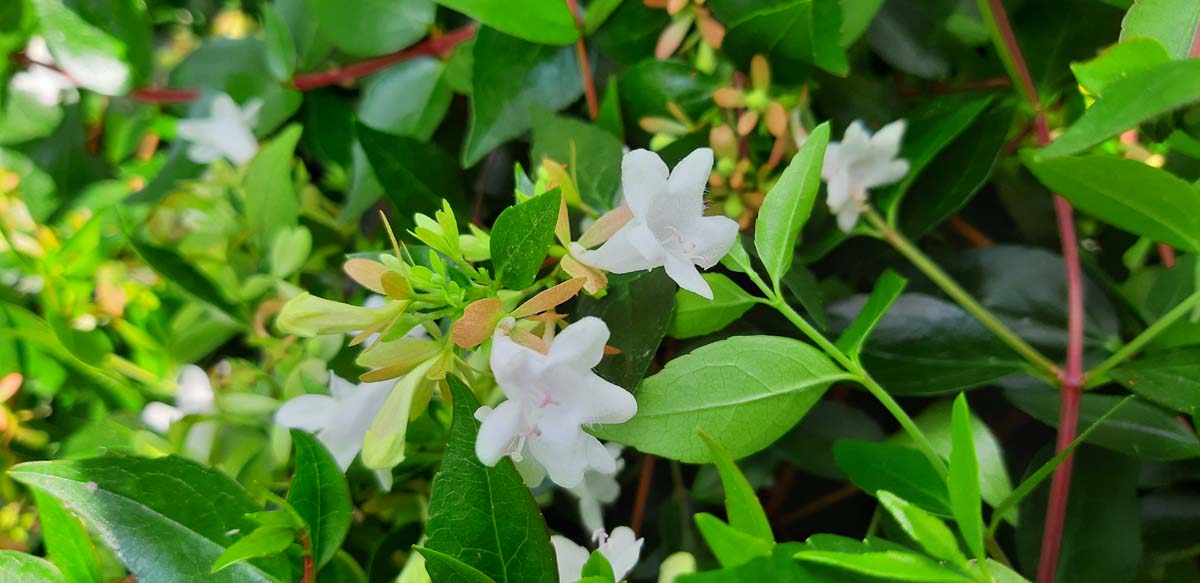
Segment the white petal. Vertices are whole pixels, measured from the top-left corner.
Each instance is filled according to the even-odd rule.
[[[704,206],[704,194],[713,165],[713,151],[708,148],[700,148],[691,153],[678,163],[670,174],[667,190],[661,193],[652,201],[647,222],[656,233],[658,225],[680,225],[703,214]]]
[[[607,324],[601,319],[589,316],[572,323],[556,336],[550,348],[549,359],[556,364],[571,366],[577,369],[591,369],[599,364],[603,356],[603,350],[610,336]]]
[[[837,212],[837,221],[840,230],[846,233],[851,232],[855,226],[862,211],[862,206],[855,201],[850,201]]]
[[[196,142],[189,145],[187,152],[189,159],[199,164],[208,164],[222,158],[222,153],[214,147],[203,143]]]
[[[636,566],[644,540],[637,537],[629,527],[622,526],[614,529],[605,543],[601,545],[600,551],[609,561],[614,571],[615,580],[620,581]]]
[[[526,442],[529,452],[545,469],[550,479],[556,484],[565,488],[575,487],[581,482],[588,464],[584,441],[584,437],[592,437],[583,433],[578,419],[571,419],[567,412],[555,413],[562,407],[547,407],[547,413],[536,423],[541,435],[531,435]]]
[[[586,371],[569,382],[562,392],[567,406],[575,411],[575,415],[585,424],[606,424],[623,423],[633,417],[637,410],[637,401],[630,392],[608,381],[591,371]]]
[[[241,122],[241,111],[236,102],[227,94],[221,93],[214,96],[210,108],[210,116],[215,120]]]
[[[901,180],[907,175],[910,166],[907,160],[901,159],[887,159],[878,161],[860,171],[858,179],[863,188],[871,188],[877,186],[892,184]]]
[[[334,399],[325,395],[307,394],[292,398],[282,405],[276,412],[274,418],[276,424],[284,427],[300,429],[307,432],[314,433],[323,429],[336,422],[337,404]]]
[[[538,376],[546,366],[546,357],[531,349],[518,344],[505,335],[495,334],[490,357],[490,365],[497,383],[508,398],[523,401],[537,401],[542,397],[538,390]]]
[[[677,256],[672,255],[667,258],[665,265],[667,275],[677,283],[680,287],[710,300],[713,298],[713,293],[707,281],[703,279],[696,267],[690,260]]]
[[[172,423],[182,418],[184,414],[174,407],[160,402],[151,402],[146,404],[142,412],[141,417],[144,424],[151,429],[159,433],[166,433]]]
[[[613,457],[599,440],[592,436],[585,434],[584,442],[589,466],[592,471],[588,473],[611,474],[616,472],[616,462]]]
[[[852,159],[860,155],[870,144],[871,134],[866,130],[865,126],[861,120],[854,120],[847,128],[842,141],[843,155],[848,159]]]
[[[622,186],[624,199],[636,216],[644,216],[654,197],[666,191],[669,170],[658,154],[643,148],[625,154],[622,161]]]
[[[718,263],[728,252],[738,235],[739,229],[737,222],[724,216],[705,216],[691,223],[684,234],[685,240],[694,247],[688,253],[692,262],[704,269],[709,269]]]
[[[316,436],[329,449],[344,472],[363,448],[364,438],[398,381],[391,380],[374,383],[363,383],[349,389],[337,403],[333,418]],[[403,419],[396,422],[407,424],[407,410]]]
[[[905,120],[901,119],[893,122],[885,126],[875,133],[871,140],[873,148],[880,152],[884,152],[887,158],[893,158],[899,153],[903,136],[905,132],[906,126]]]
[[[239,117],[245,126],[252,128],[256,125],[259,113],[264,103],[262,99],[255,98],[247,102],[241,110]]]
[[[642,221],[634,220],[622,227],[599,248],[576,255],[576,259],[587,265],[615,273],[628,273],[651,269],[660,266],[665,259],[665,251],[654,235]]]
[[[828,182],[827,191],[827,204],[831,211],[835,213],[846,205],[851,199],[851,193],[852,185],[850,177],[847,172],[839,172],[831,177]]]
[[[187,451],[200,460],[207,463],[210,457],[214,439],[216,434],[217,426],[216,422],[212,421],[205,421],[193,424],[190,428],[185,441]]]
[[[593,532],[599,529],[603,528],[603,514],[600,502],[597,498],[584,490],[585,496],[578,496],[578,504],[581,522],[587,532]]]
[[[207,373],[199,367],[194,365],[187,365],[182,368],[178,378],[179,386],[176,397],[176,403],[180,410],[187,414],[212,412],[213,408],[214,396],[212,385]]]
[[[482,423],[476,439],[476,454],[480,461],[487,466],[493,466],[508,453],[511,446],[523,430],[520,406],[516,401],[509,400],[502,403],[492,411]]]
[[[582,569],[591,554],[585,548],[560,535],[552,535],[551,541],[555,551],[559,578],[559,583],[574,583],[582,577]]]
[[[524,455],[520,461],[514,463],[526,486],[532,489],[540,486],[546,479],[547,473],[544,467],[531,455]]]
[[[828,181],[842,169],[844,165],[841,142],[830,142],[827,146],[822,166],[822,179]]]

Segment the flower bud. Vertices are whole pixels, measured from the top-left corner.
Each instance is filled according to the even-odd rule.
[[[277,327],[283,332],[308,337],[319,335],[344,333],[377,327],[404,311],[409,302],[404,301],[393,301],[374,308],[355,306],[316,297],[306,292],[294,297],[286,304],[276,320]]]

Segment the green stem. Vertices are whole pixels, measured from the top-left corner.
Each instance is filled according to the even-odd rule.
[[[869,222],[877,229],[885,239],[958,304],[971,314],[1002,341],[1023,357],[1032,365],[1052,378],[1057,379],[1060,373],[1058,366],[1022,339],[976,300],[946,273],[900,233],[889,226],[883,218],[870,206],[863,212]]]
[[[1131,357],[1142,349],[1146,345],[1181,318],[1191,312],[1200,302],[1200,290],[1193,293],[1113,354],[1107,359],[1086,373],[1085,377],[1087,381],[1083,388],[1088,389],[1110,382],[1105,373]]]

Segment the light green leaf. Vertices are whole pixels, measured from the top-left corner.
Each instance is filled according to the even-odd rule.
[[[588,583],[615,583],[615,580],[613,568],[607,558],[598,550],[592,552],[583,567],[581,573],[582,576],[581,581],[585,581]]]
[[[972,425],[972,417],[964,393],[960,393],[954,402],[952,420],[952,448],[947,478],[953,514],[968,547],[978,561],[986,560],[983,535],[983,521],[981,512],[980,475]]]
[[[893,581],[910,581],[924,583],[967,583],[975,581],[959,571],[948,569],[931,560],[917,554],[900,551],[888,551],[868,553],[847,553],[828,551],[805,550],[795,554],[795,558],[801,561],[827,565],[870,576],[883,578]]]
[[[1200,98],[1200,61],[1193,59],[1167,63],[1133,74],[1104,86],[1104,95],[1090,107],[1053,143],[1037,152],[1038,158],[1052,158],[1070,155],[1087,149],[1157,116],[1196,101]]]
[[[488,0],[436,0],[439,4],[467,15],[485,25],[507,34],[530,42],[557,45],[563,45],[575,42],[580,35],[567,4],[556,0],[508,0],[504,2],[496,2]]]
[[[297,56],[295,43],[292,37],[291,32],[273,4],[262,4],[261,9],[267,67],[275,79],[282,82],[290,80],[296,67]]]
[[[979,480],[982,499],[994,507],[1002,502],[1012,493],[1013,487],[1009,476],[1003,451],[1001,445],[986,423],[976,416],[972,416],[973,437],[979,468]],[[950,460],[953,447],[953,401],[942,401],[925,408],[914,421],[925,435],[936,453],[945,460]],[[1016,512],[1008,512],[1005,516],[1006,521],[1016,524]],[[909,441],[906,435],[899,433],[895,439],[907,444]]]
[[[251,559],[276,555],[281,553],[287,549],[296,538],[295,528],[279,526],[267,526],[256,529],[239,539],[227,548],[214,562],[211,569],[214,574],[234,564]]]
[[[435,58],[417,58],[388,68],[370,77],[364,89],[358,112],[358,119],[362,124],[385,133],[411,137],[421,141],[429,141],[449,109],[453,95],[449,85],[445,81],[445,64]]]
[[[907,280],[888,268],[878,279],[872,292],[848,328],[843,331],[836,341],[836,347],[856,358],[868,336],[883,317],[891,305],[900,295],[907,284]]]
[[[1109,156],[1095,155],[1081,157],[1043,158],[1025,156],[1025,164],[1044,185],[1070,200],[1075,207],[1123,230],[1196,253],[1200,251],[1200,194],[1195,187],[1167,171],[1150,166],[1139,161]],[[1197,72],[1200,81],[1200,67]]]
[[[15,89],[5,90],[3,109],[0,113],[0,145],[17,144],[49,135],[63,121],[63,108],[57,105],[47,106],[42,104],[30,93]]]
[[[35,488],[33,492],[36,500],[43,541],[48,558],[60,569],[67,580],[73,583],[98,583],[102,582],[95,546],[80,520],[53,497]],[[0,567],[0,575],[5,571]],[[12,579],[22,581],[26,579]]]
[[[957,538],[943,521],[915,505],[885,490],[881,490],[876,493],[880,503],[892,516],[904,532],[915,541],[932,557],[949,562],[958,567],[964,567],[968,561],[959,548]]]
[[[758,557],[770,556],[774,543],[748,534],[731,526],[713,515],[703,512],[695,515],[696,525],[712,553],[722,567],[729,568],[744,564]]]
[[[42,558],[12,550],[0,550],[0,577],[6,581],[11,581],[23,583],[75,583],[67,580],[56,566]]]
[[[130,243],[136,252],[148,266],[169,282],[173,283],[182,291],[235,319],[238,318],[239,311],[214,282],[196,268],[182,259],[174,251],[130,238]]]
[[[243,184],[246,217],[249,224],[264,243],[265,248],[278,231],[296,225],[299,219],[300,203],[292,181],[292,164],[293,154],[303,129],[299,124],[293,124],[286,128],[260,151],[247,168]]]
[[[1138,37],[1144,37],[1156,40],[1163,45],[1174,59],[1187,59],[1194,44],[1197,28],[1200,23],[1200,2],[1193,0],[1136,0],[1130,8],[1122,22],[1120,39],[1123,41]]]
[[[821,184],[821,170],[829,137],[829,126],[827,122],[814,129],[765,198],[755,223],[754,243],[758,254],[777,289],[791,266],[799,233],[808,219]]]
[[[767,336],[741,336],[706,345],[671,361],[657,374],[647,378],[635,393],[638,403],[638,414],[625,424],[597,426],[594,433],[602,438],[635,447],[641,451],[690,463],[710,462],[712,458],[696,431],[703,431],[721,443],[735,460],[765,448],[793,427],[820,397],[832,382],[848,378],[825,355],[809,345],[793,339]]]
[[[886,490],[935,514],[942,516],[951,516],[951,507],[947,487],[927,458],[917,450],[893,444],[869,442],[856,440],[840,440],[834,444],[834,454],[837,465],[856,486],[873,495],[880,490]]]
[[[594,125],[571,118],[556,115],[540,110],[533,115],[533,145],[530,158],[533,165],[540,165],[544,159],[548,158],[566,166],[568,172],[576,182],[583,203],[601,213],[611,209],[614,205],[620,185],[623,144],[608,132]],[[579,201],[567,200],[568,204],[575,206]]]
[[[747,293],[737,284],[722,274],[709,272],[702,275],[713,290],[713,299],[709,300],[689,291],[681,289],[675,295],[675,310],[668,333],[674,338],[683,339],[709,334],[720,330],[739,318],[757,302],[756,298]]]
[[[770,524],[754,490],[729,455],[719,443],[707,434],[701,432],[700,436],[707,446],[710,456],[717,468],[720,475],[725,494],[726,513],[730,526],[748,535],[771,543],[775,542]]]
[[[319,23],[319,34],[331,41],[338,48],[350,55],[358,57],[370,57],[398,51],[413,44],[424,36],[435,15],[435,6],[431,0],[357,0],[349,3],[338,0],[312,0]]]
[[[319,569],[334,557],[349,530],[353,510],[348,486],[336,462],[328,450],[312,436],[299,430],[292,430],[291,435],[296,451],[296,469],[287,494],[287,501],[308,526],[314,560]]]
[[[589,35],[596,31],[621,4],[623,0],[594,0],[587,5],[586,15],[584,19],[584,34]]]
[[[732,271],[748,274],[755,272],[750,257],[745,248],[740,237],[735,239],[730,249],[727,253],[721,260],[721,265]]]
[[[1137,37],[1128,39],[1105,50],[1100,55],[1089,61],[1071,64],[1071,69],[1079,83],[1094,95],[1102,95],[1105,88],[1111,83],[1156,66],[1169,62],[1171,58],[1161,44],[1152,38]]]
[[[490,248],[496,278],[510,290],[522,290],[533,283],[553,240],[561,203],[561,194],[558,188],[506,209],[496,219],[491,233]]]
[[[500,583],[555,583],[557,579],[555,555],[545,523],[529,491],[510,460],[506,458],[493,467],[485,467],[476,457],[475,444],[479,423],[473,416],[479,405],[473,393],[456,377],[447,376],[453,399],[454,417],[440,472],[434,479],[430,503],[430,517],[426,527],[428,549],[448,555]],[[426,567],[434,581],[480,581],[475,575],[467,576],[453,563],[428,561]]]

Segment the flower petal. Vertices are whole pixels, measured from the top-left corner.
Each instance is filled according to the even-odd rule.
[[[214,394],[210,379],[205,371],[196,365],[187,365],[182,368],[178,378],[179,387],[176,396],[176,404],[184,414],[207,413],[213,411]]]
[[[675,166],[668,179],[668,188],[657,196],[650,206],[650,212],[646,220],[653,231],[657,232],[660,225],[669,225],[678,226],[686,224],[686,220],[701,216],[704,209],[704,194],[713,165],[713,151],[708,148],[699,148],[688,155]]]
[[[276,412],[274,418],[276,424],[285,427],[299,429],[312,433],[320,431],[334,422],[337,411],[337,404],[334,399],[325,395],[307,394],[292,398],[282,405]]]
[[[581,319],[569,325],[555,337],[550,349],[549,358],[551,363],[581,369],[592,369],[602,360],[604,347],[610,337],[610,332],[606,323],[599,318],[590,316]]]
[[[828,180],[827,193],[827,204],[831,211],[835,213],[845,206],[851,199],[852,182],[848,172],[840,172],[835,174]]]
[[[669,173],[668,168],[659,155],[649,150],[639,149],[625,154],[622,161],[622,185],[625,201],[636,216],[644,216],[653,198],[666,190]]]
[[[497,383],[508,398],[526,401],[531,401],[542,398],[537,389],[538,383],[537,376],[546,366],[546,357],[531,349],[517,343],[504,334],[494,334],[490,360],[490,365]]]
[[[670,255],[665,262],[665,269],[668,276],[677,283],[680,287],[710,300],[714,297],[710,286],[702,277],[694,264],[690,260],[674,255]]]
[[[703,269],[708,269],[716,265],[726,255],[736,239],[739,229],[737,222],[724,216],[706,216],[701,217],[690,224],[684,236],[688,243],[694,246],[689,252],[691,261]]]
[[[862,205],[855,201],[850,201],[837,211],[837,221],[840,230],[846,233],[851,232],[855,226],[862,211]]]
[[[511,399],[502,403],[493,410],[482,423],[476,439],[476,455],[482,463],[488,466],[493,466],[508,453],[513,442],[523,430],[520,403]]]
[[[621,526],[614,529],[600,549],[602,554],[608,559],[614,571],[615,580],[620,581],[636,566],[645,539],[638,539],[630,527]]]
[[[142,422],[151,429],[159,433],[166,433],[172,423],[182,418],[184,414],[174,407],[164,403],[158,402],[150,402],[144,406],[141,416]]]
[[[665,251],[654,235],[642,221],[634,220],[622,227],[598,249],[584,252],[576,255],[577,260],[587,265],[615,273],[630,273],[635,271],[648,270],[661,265],[665,258]]]
[[[559,578],[559,583],[573,583],[582,577],[582,570],[590,555],[587,549],[560,535],[552,535],[551,541],[555,551]]]

